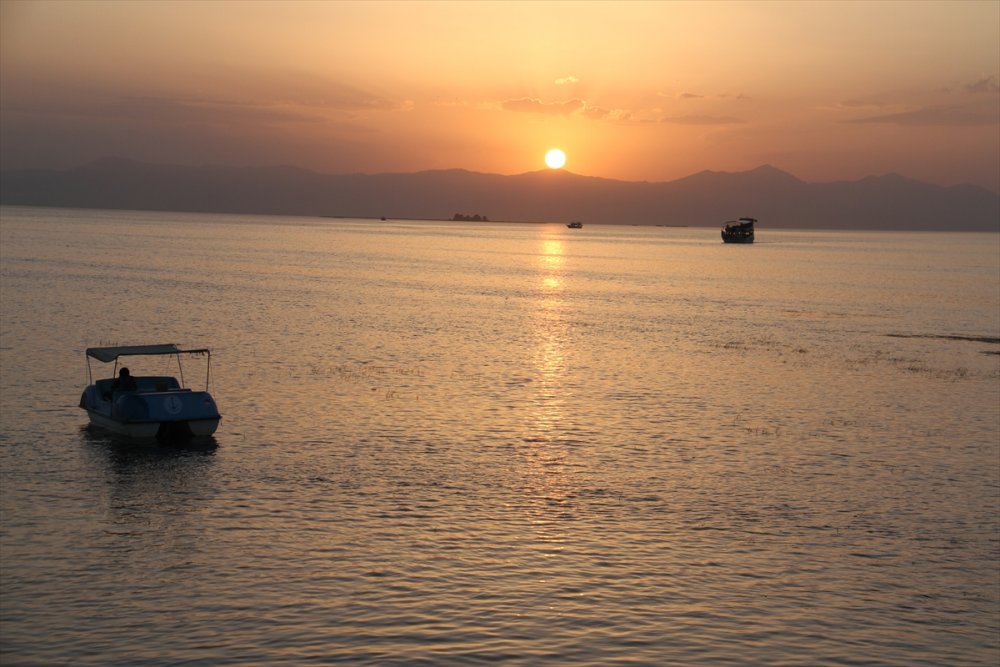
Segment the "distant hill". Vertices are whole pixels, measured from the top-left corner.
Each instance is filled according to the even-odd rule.
[[[328,175],[292,167],[181,166],[143,163],[119,158],[105,158],[78,168],[67,170],[21,170],[0,172],[0,203],[11,205],[319,216],[450,219],[457,213],[474,211],[496,221],[582,221],[586,223],[712,226],[743,215],[759,218],[761,227],[813,229],[958,230],[1000,231],[1000,195],[973,185],[941,187],[891,174],[854,181],[808,183],[769,165],[738,173],[705,171],[670,182],[632,182],[582,176],[564,171],[549,170],[509,176],[457,170],[426,171],[417,173]]]

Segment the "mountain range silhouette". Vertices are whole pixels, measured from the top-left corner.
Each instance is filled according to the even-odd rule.
[[[584,176],[557,169],[513,175],[488,174],[457,169],[401,173],[329,175],[294,167],[185,166],[147,163],[111,156],[69,170],[11,170],[0,173],[0,203],[8,205],[368,218],[449,219],[457,212],[475,212],[495,221],[553,222],[582,220],[589,224],[714,226],[741,216],[757,217],[761,228],[1000,231],[1000,195],[974,185],[938,186],[891,174],[852,181],[808,183],[768,164],[745,172],[704,171],[669,182],[635,182]]]

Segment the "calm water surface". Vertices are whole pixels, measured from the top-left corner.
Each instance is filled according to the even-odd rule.
[[[367,221],[4,208],[0,217],[0,584],[0,661],[5,665],[396,665],[500,663],[514,665],[995,665],[1000,657],[1000,235],[759,231],[755,246],[725,246],[714,229]],[[212,390],[225,417],[213,443],[185,448],[127,443],[89,429],[76,401],[87,380],[86,346],[162,342],[213,348]],[[136,373],[172,372],[155,362],[130,364]],[[198,387],[205,368],[186,364],[186,380]]]

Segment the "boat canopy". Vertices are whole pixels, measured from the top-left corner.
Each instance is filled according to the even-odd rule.
[[[186,350],[179,348],[175,343],[165,344],[145,345],[86,348],[86,356],[93,358],[105,363],[116,361],[120,356],[142,356],[188,354],[210,354],[209,349],[194,349]]]

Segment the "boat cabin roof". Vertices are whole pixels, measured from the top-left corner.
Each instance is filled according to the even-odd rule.
[[[86,355],[105,363],[116,361],[120,356],[146,356],[180,354],[210,354],[209,349],[193,349],[187,350],[179,348],[175,343],[166,344],[123,346],[87,348]]]

